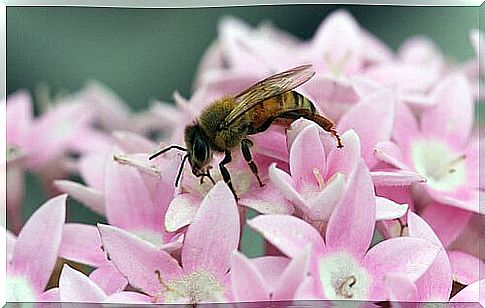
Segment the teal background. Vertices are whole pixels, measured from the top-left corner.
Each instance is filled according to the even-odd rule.
[[[33,89],[40,81],[44,81],[55,90],[77,90],[88,79],[97,79],[111,87],[136,110],[146,106],[150,97],[170,101],[172,92],[177,88],[184,96],[189,96],[195,70],[202,54],[217,34],[217,23],[221,16],[228,15],[238,16],[252,25],[269,20],[278,27],[306,40],[312,36],[316,28],[328,13],[338,8],[344,8],[350,11],[362,25],[395,49],[409,36],[420,34],[431,37],[451,59],[463,60],[472,56],[473,52],[468,39],[468,30],[478,27],[478,9],[471,7],[418,7],[371,6],[299,5],[267,6],[211,8],[157,9],[96,8],[56,7],[7,7],[7,93],[22,88]]]
[[[217,8],[155,9],[52,7],[7,7],[7,94],[23,88],[33,91],[40,82],[45,82],[54,92],[78,90],[88,79],[96,79],[108,85],[136,110],[146,107],[150,99],[155,98],[164,101],[171,101],[172,92],[177,89],[186,97],[190,96],[194,74],[202,54],[217,35],[217,23],[222,16],[231,15],[239,17],[253,25],[266,21],[303,39],[309,39],[323,19],[332,11],[339,8],[344,8],[351,12],[361,25],[396,50],[405,39],[414,35],[424,35],[432,38],[447,56],[454,61],[464,61],[474,55],[469,42],[469,30],[479,26],[479,9],[472,7],[418,7],[372,6],[300,5]],[[24,212],[25,218],[47,198],[42,191],[35,176],[28,174]],[[81,221],[94,223],[103,219],[72,203],[68,213],[70,221]],[[243,250],[250,256],[260,255],[262,251],[261,239],[252,235],[246,235],[243,240]]]

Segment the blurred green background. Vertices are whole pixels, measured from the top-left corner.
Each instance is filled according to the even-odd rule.
[[[7,94],[22,88],[33,91],[40,82],[44,82],[55,92],[63,90],[72,91],[80,89],[86,80],[93,79],[99,80],[111,88],[136,110],[146,107],[152,98],[170,102],[173,90],[178,89],[184,96],[189,97],[195,72],[200,59],[205,50],[217,35],[217,25],[220,18],[226,15],[238,16],[253,26],[263,21],[271,21],[274,25],[303,39],[309,39],[323,19],[333,10],[343,8],[351,12],[361,25],[377,36],[395,50],[409,37],[415,35],[424,35],[432,38],[447,56],[452,60],[461,62],[474,56],[469,41],[469,30],[479,26],[479,10],[475,7],[415,7],[381,6],[291,5],[281,6],[266,6],[210,8],[160,9],[94,8],[72,7],[7,7]],[[35,177],[28,174],[24,215],[26,218],[45,198]],[[102,219],[79,206],[69,206],[69,221],[95,222]],[[245,237],[243,245],[248,255],[258,255],[261,251],[261,241],[254,237]]]
[[[178,89],[184,96],[189,96],[195,70],[202,54],[217,34],[217,24],[222,15],[235,15],[253,25],[269,20],[278,27],[304,39],[310,38],[319,24],[329,12],[339,8],[345,8],[355,16],[359,23],[395,49],[409,36],[420,34],[431,37],[449,58],[460,60],[468,59],[473,53],[468,37],[469,30],[478,27],[478,9],[471,7],[413,7],[379,6],[293,5],[280,6],[268,6],[209,8],[163,9],[91,8],[73,7],[7,7],[7,93],[22,88],[32,89],[42,80],[56,90],[64,89],[73,90],[79,89],[87,79],[97,79],[109,86],[136,109],[147,106],[148,100],[154,97],[168,102],[174,89]]]

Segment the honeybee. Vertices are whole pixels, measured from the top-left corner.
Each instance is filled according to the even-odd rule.
[[[247,137],[266,131],[272,124],[276,124],[288,126],[291,122],[299,118],[303,118],[313,121],[336,138],[338,148],[344,147],[332,121],[318,114],[314,105],[311,101],[299,93],[293,90],[313,77],[315,73],[311,65],[302,65],[271,76],[257,83],[235,96],[229,96],[221,98],[210,105],[204,110],[196,122],[186,127],[184,132],[184,136],[186,148],[177,145],[173,145],[159,151],[150,156],[150,160],[172,149],[177,149],[185,152],[177,177],[175,185],[178,186],[183,167],[188,159],[193,175],[201,178],[201,183],[206,176],[214,183],[210,173],[211,163],[214,152],[224,153],[224,158],[219,164],[220,173],[237,201],[238,197],[232,185],[231,178],[226,166],[232,159],[232,153],[235,149],[240,147],[244,158],[260,186],[264,186],[258,174],[258,168],[252,157],[250,150],[254,143]]]

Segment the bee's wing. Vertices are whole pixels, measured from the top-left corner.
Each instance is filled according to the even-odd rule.
[[[226,127],[230,125],[242,115],[260,103],[275,96],[282,94],[295,88],[309,80],[315,73],[311,65],[302,65],[280,73],[271,76],[255,84],[239,94],[235,98],[236,102],[236,106],[225,119],[224,124]]]

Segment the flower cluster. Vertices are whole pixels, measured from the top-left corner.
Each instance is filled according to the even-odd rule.
[[[482,213],[478,203],[483,188],[479,180],[479,136],[475,121],[475,103],[480,100],[479,82],[485,71],[478,64],[478,44],[483,34],[473,30],[470,35],[477,57],[464,64],[448,62],[434,43],[425,37],[411,37],[395,53],[357,23],[346,11],[337,11],[326,17],[310,41],[301,41],[267,24],[254,28],[232,17],[221,20],[218,38],[204,55],[197,73],[193,96],[188,100],[174,93],[175,105],[157,102],[141,113],[133,114],[117,96],[98,83],[90,83],[76,94],[51,101],[51,108],[34,118],[30,94],[20,91],[7,98],[7,213],[10,228],[7,232],[7,293],[9,301],[33,301],[179,303],[328,300],[479,302],[479,284],[484,280],[477,269],[483,263],[478,246]],[[204,108],[223,95],[234,95],[267,76],[303,64],[313,64],[315,76],[296,90],[314,103],[318,113],[333,121],[345,147],[338,149],[334,137],[309,120],[298,119],[287,129],[276,125],[253,137],[253,160],[257,163],[264,186],[259,185],[239,151],[234,151],[229,168],[238,201],[215,168],[211,170],[214,181],[199,181],[186,166],[179,187],[173,186],[183,157],[174,150],[149,161],[150,154],[170,144],[182,144],[185,126],[194,122]],[[23,171],[38,172],[53,196],[22,225],[19,214],[23,191]],[[96,225],[66,222],[66,201],[67,195],[107,219]],[[242,228],[247,225],[262,236],[266,244],[264,256],[249,259],[240,248]],[[146,136],[152,131],[160,132],[161,140],[153,141]],[[248,208],[259,213],[255,218],[245,219]],[[215,154],[214,165],[223,157]],[[83,182],[71,180],[73,174]]]

